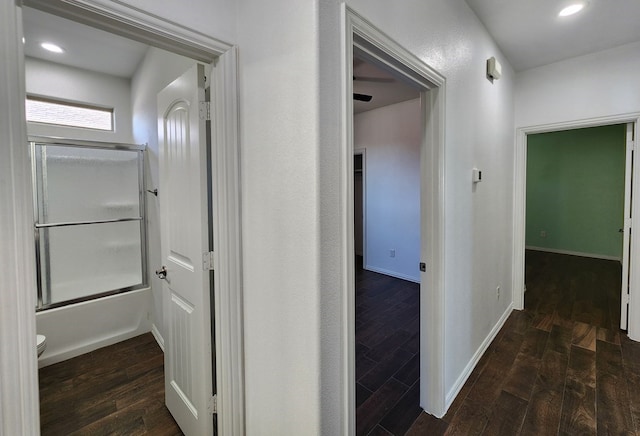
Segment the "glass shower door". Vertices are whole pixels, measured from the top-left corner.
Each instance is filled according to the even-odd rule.
[[[38,309],[45,309],[119,292],[140,288],[146,286],[144,201],[143,190],[143,152],[141,147],[80,142],[72,144],[46,141],[31,142],[33,158],[36,245],[39,278]]]

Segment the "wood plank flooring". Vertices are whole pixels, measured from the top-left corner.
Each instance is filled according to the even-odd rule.
[[[164,436],[183,435],[164,404],[164,379],[163,354],[152,335],[148,333],[39,370],[41,429],[41,435],[153,435]]]
[[[362,260],[357,258],[356,291],[356,435],[372,435],[404,434],[420,414],[419,399],[419,290],[418,284],[363,270],[361,266]]]
[[[419,385],[419,285],[359,269],[357,274],[356,319],[357,435],[509,435],[640,434],[640,344],[631,341],[618,329],[620,265],[616,262],[542,253],[527,252],[526,310],[511,315],[471,375],[445,417],[438,419],[421,411],[418,405]],[[41,427],[43,435],[97,435],[118,434],[181,435],[180,431],[164,405],[163,355],[151,334],[147,334],[40,370]]]
[[[417,302],[417,285],[362,270],[357,275],[356,320],[357,435],[579,435],[640,434],[640,344],[629,340],[619,328],[620,263],[616,262],[537,252],[527,252],[527,288],[525,310],[513,312],[474,370],[445,416],[440,420],[418,409],[418,324],[413,311],[404,305]]]

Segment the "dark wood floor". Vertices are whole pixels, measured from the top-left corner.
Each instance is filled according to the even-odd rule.
[[[527,252],[526,310],[511,315],[480,361],[446,415],[441,420],[420,411],[418,404],[419,358],[419,290],[416,284],[361,270],[357,273],[356,321],[357,435],[364,435],[473,435],[640,434],[640,344],[631,341],[618,329],[620,263],[561,255]],[[118,434],[181,435],[180,431],[164,405],[163,356],[153,337],[147,334],[40,370],[41,425],[43,435],[97,435]]]
[[[357,434],[384,435],[581,435],[640,434],[640,344],[630,341],[618,327],[619,320],[620,264],[616,262],[527,251],[527,288],[524,311],[514,311],[478,364],[445,416],[439,419],[418,410],[417,375],[406,380],[403,376],[418,351],[409,344],[416,341],[416,331],[411,332],[412,315],[403,323],[393,314],[411,310],[403,307],[413,285],[363,271],[358,276],[356,341],[357,363]],[[386,332],[380,318],[373,322],[375,312],[391,314],[390,333],[375,332],[374,323]],[[381,362],[369,357],[370,353],[385,356]]]
[[[356,435],[375,434],[373,435],[404,434],[420,414],[419,401],[419,290],[418,284],[363,270],[361,267],[362,261],[360,257],[356,262],[356,399]]]
[[[58,436],[63,435],[183,435],[164,404],[164,382],[163,353],[150,333],[56,364],[42,368],[39,372],[40,392],[41,434]]]

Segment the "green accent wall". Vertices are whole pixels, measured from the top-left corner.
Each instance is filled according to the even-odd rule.
[[[607,126],[530,135],[527,139],[526,226],[526,245],[551,249],[605,256],[622,257],[622,234],[618,230],[623,226],[626,124]],[[546,237],[541,236],[542,231],[546,232]]]

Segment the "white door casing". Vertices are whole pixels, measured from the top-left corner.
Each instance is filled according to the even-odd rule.
[[[217,251],[225,255],[215,257],[217,291],[216,324],[218,355],[219,374],[218,383],[218,428],[221,434],[244,434],[244,383],[242,325],[241,249],[239,225],[240,212],[237,63],[237,47],[126,3],[101,0],[24,0],[26,5],[105,30],[125,34],[134,39],[156,45],[160,44],[164,49],[208,63],[216,61],[216,72],[213,76],[216,97],[213,123],[216,127],[213,142],[212,160],[214,164],[214,207],[216,214],[214,233],[217,238]],[[7,434],[38,434],[38,416],[37,363],[35,349],[35,327],[34,296],[24,290],[33,288],[31,281],[6,273],[3,277],[11,283],[1,298],[0,319],[12,328],[0,330],[9,332],[0,341],[0,355],[13,356],[11,360],[19,370],[8,372],[12,383],[0,383],[0,403],[7,406],[0,413],[0,434],[4,428]],[[26,141],[26,123],[24,117],[24,59],[22,51],[21,2],[0,0],[0,32],[3,36],[0,46],[5,62],[0,67],[2,80],[0,105],[10,114],[1,121],[6,128],[0,129],[8,145],[2,149],[8,156],[2,161],[12,168],[19,168],[18,174],[29,174],[27,154],[17,152]],[[33,243],[3,244],[14,247],[10,257],[35,281],[35,266],[27,261],[33,258]],[[4,204],[32,205],[31,192],[27,183],[18,183],[19,191],[9,192],[12,184],[4,184],[0,194]],[[11,234],[18,240],[22,238],[33,239],[33,230],[27,224]],[[8,207],[9,217],[31,216],[22,212],[20,207]]]
[[[632,175],[633,168],[634,140],[633,135],[634,127],[634,123],[628,123],[626,130],[626,144],[625,171],[624,204],[623,238],[622,253],[622,268],[621,291],[621,305],[620,328],[625,331],[628,326],[629,281],[630,249],[631,213]]]
[[[423,142],[421,146],[421,213],[423,224],[421,230],[422,245],[421,254],[428,273],[421,273],[420,310],[421,315],[420,348],[421,352],[420,373],[420,405],[428,412],[438,417],[444,416],[448,400],[444,384],[444,325],[444,262],[445,258],[444,181],[445,164],[444,159],[445,103],[446,80],[442,75],[394,41],[343,3],[342,7],[343,31],[343,112],[345,119],[343,127],[343,159],[341,163],[343,182],[341,189],[343,198],[344,236],[343,254],[344,264],[343,288],[344,292],[343,306],[345,315],[343,320],[344,368],[345,379],[344,392],[346,415],[343,427],[343,434],[355,434],[355,292],[353,178],[353,69],[354,50],[358,50],[358,56],[387,68],[408,80],[421,90],[421,101],[423,121]]]
[[[203,254],[209,252],[208,232],[207,165],[206,122],[200,115],[200,103],[205,101],[203,65],[197,63],[158,94],[158,125],[160,165],[159,197],[161,212],[161,252],[166,274],[163,287],[165,318],[168,324],[165,340],[165,403],[185,435],[213,435],[212,398],[212,369],[211,304],[209,271],[203,268]]]

